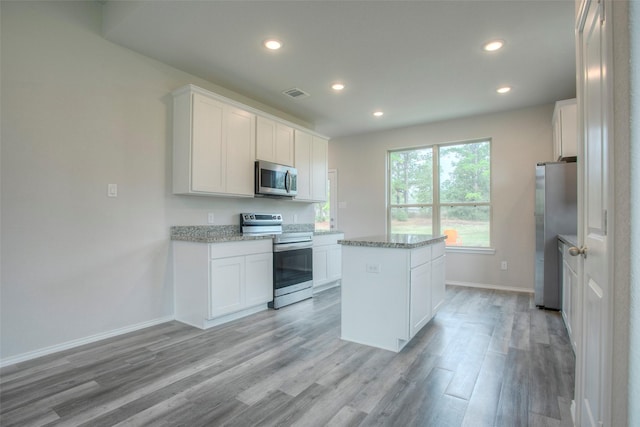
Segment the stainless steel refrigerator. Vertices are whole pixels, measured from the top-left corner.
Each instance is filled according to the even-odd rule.
[[[562,306],[562,291],[559,276],[560,272],[557,235],[561,234],[572,235],[577,234],[577,163],[549,162],[537,164],[536,171],[535,213],[536,239],[535,266],[535,303],[537,307],[560,310]]]

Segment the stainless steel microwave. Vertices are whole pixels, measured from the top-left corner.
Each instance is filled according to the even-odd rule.
[[[259,160],[255,162],[255,194],[261,196],[286,197],[293,197],[297,195],[297,170],[293,167],[273,163]]]

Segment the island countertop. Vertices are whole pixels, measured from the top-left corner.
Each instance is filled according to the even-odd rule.
[[[409,234],[392,234],[369,236],[339,240],[338,243],[347,246],[373,247],[384,248],[411,249],[429,245],[446,240],[446,235]]]

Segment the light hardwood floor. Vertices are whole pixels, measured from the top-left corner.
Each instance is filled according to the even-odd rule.
[[[331,289],[311,299],[276,311],[270,310],[205,331],[172,322],[1,369],[0,424],[4,426],[58,425],[123,426],[326,426],[386,425],[391,426],[571,426],[569,407],[573,391],[574,358],[560,314],[534,308],[530,295],[459,287],[447,287],[446,303],[432,321],[398,354],[340,340],[340,289]]]

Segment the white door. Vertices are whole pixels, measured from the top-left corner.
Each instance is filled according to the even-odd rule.
[[[594,426],[611,425],[610,397],[611,389],[611,305],[612,295],[608,252],[607,217],[613,218],[609,203],[610,186],[609,177],[609,132],[611,124],[610,83],[610,72],[607,68],[609,52],[609,30],[604,11],[604,0],[586,2],[579,23],[579,82],[580,86],[579,105],[582,122],[580,132],[583,138],[582,161],[582,185],[579,221],[583,271],[581,276],[582,296],[582,307],[581,350],[577,359],[578,377],[576,387],[576,401],[582,426]]]

